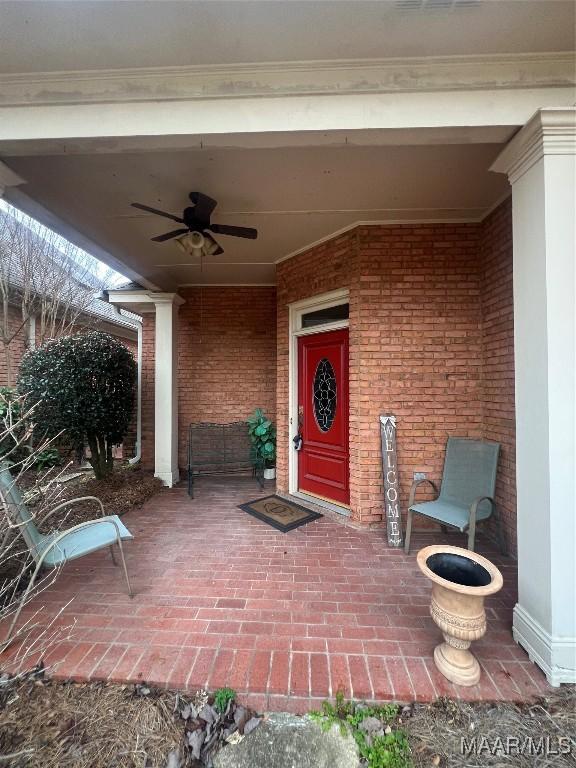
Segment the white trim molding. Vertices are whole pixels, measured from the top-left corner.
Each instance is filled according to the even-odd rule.
[[[274,263],[279,264],[314,248],[324,243],[335,239],[360,227],[375,227],[382,226],[450,224],[480,223],[493,208],[492,207],[487,211],[478,211],[476,216],[464,215],[460,217],[448,216],[443,219],[434,214],[429,218],[422,216],[418,218],[392,218],[377,220],[357,220],[314,241],[308,243],[278,258]]]
[[[73,105],[154,101],[211,100],[250,98],[387,93],[570,87],[574,85],[574,55],[569,51],[531,54],[498,54],[286,62],[269,62],[227,65],[202,65],[29,73],[8,73],[0,76],[0,106]]]
[[[550,685],[555,687],[565,683],[575,683],[574,669],[576,661],[575,657],[576,637],[560,637],[551,635],[521,606],[517,604],[514,609],[513,638],[528,653],[529,659],[540,667],[546,676]]]
[[[576,108],[541,109],[511,141],[492,166],[492,170],[507,173],[512,185],[515,391],[516,395],[516,456],[518,555],[518,602],[514,610],[513,636],[544,671],[552,685],[576,681],[576,564],[573,552],[576,535],[576,165]]]
[[[294,429],[298,422],[298,338],[302,336],[349,327],[349,320],[341,320],[305,329],[302,328],[302,315],[308,312],[325,309],[347,303],[349,299],[349,291],[346,287],[323,294],[310,297],[288,304],[289,316],[288,413],[288,438],[287,442],[288,458],[288,487],[289,493],[294,495],[300,493],[298,489],[298,467],[297,456],[292,443],[292,439],[296,433]],[[308,498],[316,504],[315,497]]]

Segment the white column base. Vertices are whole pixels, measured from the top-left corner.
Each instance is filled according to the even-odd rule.
[[[538,665],[544,673],[550,685],[556,687],[563,683],[571,684],[576,683],[576,637],[565,638],[555,637],[551,635],[518,604],[514,607],[513,628],[513,638],[528,654],[530,661]]]
[[[179,482],[180,478],[180,474],[178,470],[170,472],[155,472],[155,477],[160,479],[164,485],[170,488],[174,486]]]

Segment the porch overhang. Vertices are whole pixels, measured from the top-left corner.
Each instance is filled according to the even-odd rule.
[[[130,311],[140,314],[154,312],[156,307],[160,303],[167,303],[179,306],[184,303],[184,299],[176,293],[161,292],[144,289],[120,289],[106,289],[106,300],[113,304]]]
[[[36,25],[34,33],[46,41],[46,24],[54,24],[48,52],[29,39],[23,19],[16,28],[27,44],[15,49],[0,45],[0,131],[0,186],[9,200],[138,282],[144,289],[109,292],[110,302],[142,313],[154,336],[154,412],[155,472],[168,486],[178,482],[177,313],[183,299],[175,292],[180,286],[263,285],[275,282],[276,263],[359,222],[478,223],[512,189],[513,203],[519,562],[520,599],[515,614],[515,635],[554,683],[576,681],[576,634],[574,612],[574,440],[574,104],[573,3],[535,4],[477,2],[469,14],[444,18],[448,35],[424,14],[410,26],[403,17],[388,25],[365,6],[366,16],[357,13],[358,3],[338,3],[338,20],[325,35],[287,15],[293,37],[273,17],[292,4],[268,3],[265,28],[277,36],[237,34],[247,19],[220,20],[227,46],[178,38],[182,26],[162,10],[169,4],[142,4],[143,17],[135,32],[132,17],[115,28],[108,17],[97,21],[115,32],[110,49],[115,69],[94,71],[94,15],[89,3],[61,4],[55,18]],[[218,200],[216,221],[258,228],[258,241],[226,240],[224,259],[190,263],[171,244],[150,242],[162,229],[162,219],[129,208],[135,200],[179,214],[194,188]],[[411,51],[416,39],[429,55],[390,60],[358,59],[388,46],[396,51],[397,38]],[[58,37],[77,27],[63,22],[75,13],[78,5],[82,32],[67,48]],[[156,30],[181,41],[179,46],[148,45]],[[269,63],[271,57],[298,45],[300,60]],[[255,65],[247,59],[247,38],[261,55]],[[327,38],[348,53],[335,63]],[[66,64],[72,52],[84,65],[72,73]],[[190,50],[201,51],[206,58],[189,67]],[[120,20],[126,3],[106,6]],[[178,61],[149,62],[148,57],[173,55]],[[326,4],[300,3],[299,14],[316,5],[325,13]],[[236,63],[225,59],[232,49],[242,54]],[[27,61],[35,61],[36,73],[24,72]],[[41,3],[33,5],[37,20],[42,18]],[[386,14],[403,4],[386,4]]]
[[[487,172],[497,153],[538,108],[572,103],[575,83],[572,43],[567,32],[574,18],[571,3],[557,3],[545,14],[527,13],[519,3],[450,3],[450,8],[423,7],[410,13],[403,3],[338,3],[330,7],[330,30],[311,40],[309,19],[326,20],[326,4],[310,2],[286,11],[281,5],[243,2],[241,15],[230,4],[192,2],[180,7],[177,29],[166,3],[162,15],[151,4],[141,3],[137,30],[119,6],[107,6],[106,12],[87,14],[88,4],[63,4],[33,32],[16,10],[10,13],[14,38],[6,40],[6,68],[0,51],[0,157],[19,181],[6,186],[6,196],[15,204],[149,289],[173,291],[180,285],[274,283],[275,263],[360,222],[391,223],[398,221],[479,221],[507,192],[506,180]],[[223,240],[224,256],[201,264],[183,257],[171,243],[150,243],[161,230],[161,219],[129,208],[137,200],[179,214],[195,188],[219,201],[214,220],[259,229],[258,241]],[[94,61],[92,35],[103,20],[119,34],[109,46],[107,68]],[[42,43],[18,70],[22,57],[13,40],[41,33]],[[208,47],[198,25],[203,17],[220,32]],[[179,40],[182,17],[194,15],[187,42]],[[173,41],[165,50],[148,44],[151,32]],[[67,38],[65,19],[78,29],[78,36],[59,47],[55,41]],[[52,30],[50,50],[42,54],[47,29]],[[257,35],[248,20],[255,16],[264,35]],[[290,30],[298,30],[297,40],[287,46]],[[418,55],[411,55],[414,39],[419,39]],[[477,30],[491,29],[485,40]]]

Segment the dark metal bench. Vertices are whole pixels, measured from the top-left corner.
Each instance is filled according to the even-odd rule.
[[[235,422],[230,424],[198,423],[190,424],[188,430],[188,494],[193,498],[194,475],[227,474],[250,470],[262,489],[264,464],[262,459],[256,455],[249,436],[247,422]]]

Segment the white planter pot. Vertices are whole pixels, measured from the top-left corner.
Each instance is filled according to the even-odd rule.
[[[264,471],[264,475],[263,475],[265,480],[274,480],[276,477],[276,469],[274,468],[265,468]]]

